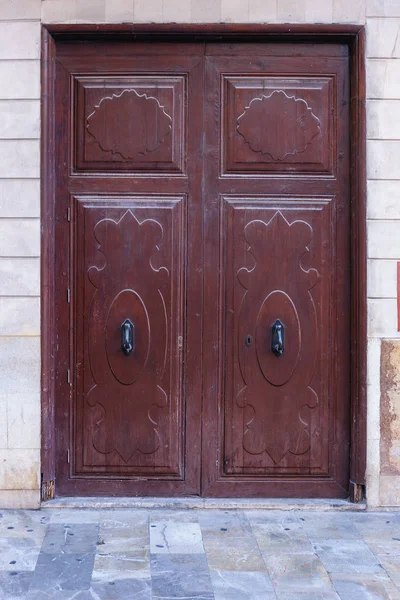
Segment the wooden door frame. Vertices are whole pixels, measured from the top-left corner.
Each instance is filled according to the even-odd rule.
[[[351,424],[350,475],[350,497],[352,501],[360,501],[365,483],[366,459],[366,408],[367,310],[366,271],[367,267],[366,238],[366,136],[365,95],[365,27],[358,25],[300,25],[206,24],[192,25],[158,24],[76,25],[42,25],[41,137],[41,423],[41,450],[42,500],[53,498],[55,491],[55,421],[54,417],[55,395],[55,318],[54,309],[55,287],[55,159],[55,122],[57,111],[54,100],[56,42],[61,39],[92,40],[133,39],[180,41],[228,40],[232,42],[252,41],[256,42],[279,41],[323,43],[344,43],[348,45],[350,54],[351,124],[351,262],[352,294],[351,307]]]

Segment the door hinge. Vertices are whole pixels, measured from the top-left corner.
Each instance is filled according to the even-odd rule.
[[[67,383],[70,384],[71,384],[71,378],[70,369],[67,369]]]
[[[69,287],[67,290],[67,302],[70,303],[71,301],[71,292]]]
[[[70,222],[71,220],[71,210],[69,206],[67,209],[67,221]]]
[[[70,464],[70,453],[68,448],[67,451],[67,463]]]

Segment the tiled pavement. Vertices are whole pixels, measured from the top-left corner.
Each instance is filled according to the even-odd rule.
[[[400,513],[390,513],[241,510],[187,510],[151,509],[91,510],[64,509],[35,511],[0,511],[0,598],[6,600],[152,600],[170,599],[223,600],[374,600],[381,599],[400,600]]]

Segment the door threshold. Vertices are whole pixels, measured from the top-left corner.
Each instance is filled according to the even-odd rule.
[[[323,511],[363,511],[367,508],[366,503],[352,503],[348,500],[336,499],[296,499],[278,498],[274,499],[268,498],[210,498],[188,497],[174,498],[168,497],[164,498],[148,497],[60,497],[42,503],[41,507],[48,509],[161,509],[188,510],[202,509],[247,510],[283,510],[287,511],[296,510]]]

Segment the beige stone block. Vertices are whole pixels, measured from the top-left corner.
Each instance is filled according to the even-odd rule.
[[[400,506],[400,476],[380,476],[380,506],[390,506],[395,507]]]
[[[221,20],[221,5],[220,0],[202,0],[200,3],[199,0],[191,0],[191,22],[195,23],[199,23],[218,22]]]
[[[190,22],[191,14],[191,0],[163,0],[162,10],[163,18],[163,22],[179,22],[184,23]]]
[[[397,301],[394,299],[370,299],[368,302],[368,336],[375,338],[399,338],[400,334],[397,330]]]
[[[365,23],[366,14],[365,5],[365,0],[333,0],[333,21],[336,23],[358,23],[362,24]]]
[[[105,23],[105,10],[106,0],[76,0],[76,18],[78,23]]]
[[[400,260],[400,237],[399,233],[400,223],[399,221],[380,221],[377,220],[368,222],[368,258],[391,258]]]
[[[40,21],[31,21],[9,22],[5,21],[0,23],[0,37],[1,41],[0,48],[0,60],[9,59],[40,59]]]
[[[380,439],[367,439],[367,462],[366,473],[367,475],[378,476],[380,469]]]
[[[0,258],[0,296],[40,296],[40,258]]]
[[[400,58],[400,38],[399,33],[400,23],[400,19],[395,19],[369,18],[367,21],[367,57],[380,58]]]
[[[24,509],[39,509],[41,504],[40,499],[40,489],[36,490],[0,490],[0,508],[13,510]]]
[[[380,423],[381,443],[380,447],[381,469],[381,474],[388,475],[400,475],[400,341],[396,340],[382,340],[381,349],[381,376],[380,380],[381,394],[381,410]]]
[[[163,22],[162,0],[134,0],[134,21],[139,23],[142,22]]]
[[[305,19],[307,23],[332,23],[333,19],[333,0],[305,0]]]
[[[380,504],[380,493],[379,495],[380,487],[379,489],[380,475],[371,475],[367,474],[366,479],[366,499],[368,508],[377,508]]]
[[[29,219],[25,220],[19,219],[0,219],[0,257],[40,257],[40,221],[37,219]]]
[[[367,177],[370,179],[400,179],[400,141],[395,140],[395,141],[368,140],[367,145]]]
[[[0,100],[0,139],[15,139],[26,138],[39,139],[40,135],[40,100]]]
[[[40,99],[40,61],[14,61],[10,60],[0,62],[0,97],[4,99]]]
[[[76,0],[68,0],[68,3],[64,0],[42,0],[41,19],[43,23],[76,23]]]
[[[384,17],[400,17],[400,4],[399,0],[366,0],[367,8],[367,16]]]
[[[41,0],[1,0],[0,5],[0,20],[15,20],[22,19],[26,20],[31,19],[40,19],[41,11]]]
[[[15,393],[40,393],[40,337],[0,337],[0,389],[2,394]]]
[[[0,457],[1,455],[1,449],[8,448],[8,443],[7,420],[7,399],[5,395],[0,395]]]
[[[39,140],[0,140],[0,178],[38,178],[40,175],[40,144]]]
[[[300,2],[297,0],[278,0],[277,7],[277,18],[278,22],[286,23],[293,22],[297,22],[301,23],[305,22],[305,4],[304,0]]]
[[[134,14],[134,0],[107,0],[105,6],[105,21],[108,23],[132,23]]]
[[[35,336],[40,335],[40,298],[36,297],[12,297],[0,297],[0,336]]]
[[[400,99],[400,61],[393,59],[368,59],[366,63],[367,87],[367,98]]]
[[[0,213],[1,217],[40,217],[40,183],[39,179],[35,180],[11,179],[0,179]]]
[[[368,261],[367,277],[368,283],[368,298],[397,298],[397,260],[381,260],[373,259]]]
[[[380,357],[381,341],[380,339],[369,339],[367,347],[367,439],[380,439],[380,365],[381,361]]]
[[[249,18],[249,7],[248,0],[220,0],[221,8],[221,21],[234,23],[241,22],[248,22]]]
[[[272,23],[276,22],[277,18],[277,0],[249,0],[249,23]]]
[[[367,182],[367,214],[369,219],[400,219],[400,181],[371,180]]]
[[[370,139],[382,140],[393,139],[400,139],[400,120],[398,117],[400,114],[400,100],[369,100],[367,103],[367,138]]]
[[[10,490],[14,489],[18,490],[39,489],[40,485],[40,450],[36,449],[5,449],[1,451],[0,468],[0,489],[5,490]]]
[[[8,443],[8,448],[17,449],[31,448],[36,449],[40,449],[40,435],[41,415],[40,394],[9,394],[5,396],[7,405]]]

